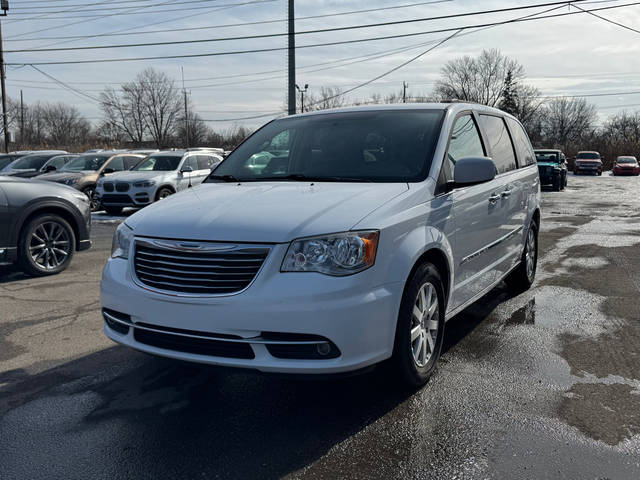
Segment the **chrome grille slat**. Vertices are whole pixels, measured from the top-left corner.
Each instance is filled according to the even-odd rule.
[[[140,284],[162,292],[201,296],[205,295],[226,295],[239,292],[248,287],[261,268],[270,250],[270,247],[243,246],[202,242],[191,242],[142,240],[137,239],[134,248],[133,265],[136,279]]]

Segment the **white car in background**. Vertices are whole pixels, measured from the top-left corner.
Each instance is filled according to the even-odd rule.
[[[115,173],[98,181],[96,188],[97,199],[108,214],[119,214],[124,207],[143,207],[177,192],[199,184],[210,174],[212,169],[223,160],[222,156],[214,152],[201,149],[194,150],[179,150],[161,151],[150,155],[130,170]]]
[[[329,110],[295,115],[272,121],[249,137],[222,162],[202,185],[135,213],[118,227],[101,282],[101,302],[106,335],[116,342],[150,353],[182,360],[284,373],[321,374],[356,371],[389,359],[397,375],[413,386],[423,385],[432,374],[442,348],[446,321],[492,290],[503,279],[515,292],[529,288],[535,278],[540,214],[540,185],[535,155],[522,125],[511,114],[476,104],[406,104]]]

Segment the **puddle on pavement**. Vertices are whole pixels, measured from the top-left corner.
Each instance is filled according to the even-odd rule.
[[[535,297],[530,300],[525,305],[514,312],[509,319],[506,319],[505,326],[518,325],[531,325],[535,324],[535,311],[536,301]]]
[[[580,383],[574,385],[565,395],[559,410],[561,418],[570,425],[576,427],[583,433],[593,439],[602,441],[610,445],[615,445],[640,433],[640,392],[629,385],[623,384]]]

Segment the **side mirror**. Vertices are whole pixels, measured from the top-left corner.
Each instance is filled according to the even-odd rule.
[[[181,169],[182,174],[183,173],[189,173],[193,172],[193,168],[190,166],[186,166]]]
[[[108,167],[102,171],[102,175],[110,174],[115,172],[115,169]]]
[[[495,164],[492,159],[485,157],[463,157],[456,162],[454,172],[454,187],[463,186],[467,186],[487,182],[495,178],[497,171]]]
[[[44,172],[46,173],[50,172],[55,171],[58,169],[53,165],[48,165],[44,168]]]

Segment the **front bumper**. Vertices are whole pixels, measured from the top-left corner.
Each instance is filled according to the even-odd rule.
[[[545,168],[539,168],[539,173],[540,181],[541,185],[547,185],[552,184],[558,179],[562,177],[561,171],[551,170],[550,171]]]
[[[600,165],[576,165],[574,168],[574,172],[581,173],[601,173],[602,171],[602,166]]]
[[[123,259],[109,259],[104,269],[101,286],[101,306],[130,324],[126,332],[113,323],[105,322],[104,333],[115,342],[149,353],[171,358],[208,364],[255,369],[266,372],[313,374],[326,374],[358,370],[389,358],[393,350],[396,323],[403,287],[401,282],[378,285],[371,285],[371,269],[348,277],[331,277],[315,273],[281,273],[278,269],[288,245],[275,245],[255,281],[240,294],[214,297],[179,297],[150,291],[136,284],[131,273],[131,262]],[[274,338],[287,339],[274,343],[283,344],[305,341],[332,344],[340,354],[334,358],[279,358],[268,342]],[[201,350],[179,346],[185,338],[211,348],[206,351],[227,351],[240,345],[249,347],[251,355],[219,354],[203,354]],[[147,340],[147,335],[164,335],[163,344]]]
[[[99,187],[95,190],[99,201],[103,206],[124,207],[143,207],[153,202],[155,195],[155,187],[134,187],[132,184],[127,191],[123,192],[115,190],[107,192],[103,188]]]
[[[612,172],[616,175],[628,175],[632,176],[639,175],[640,173],[640,168],[614,168]]]

